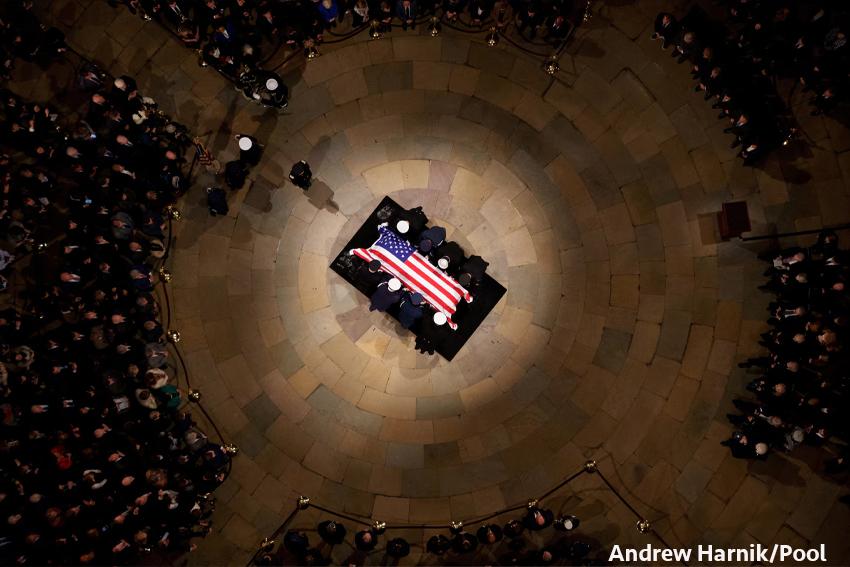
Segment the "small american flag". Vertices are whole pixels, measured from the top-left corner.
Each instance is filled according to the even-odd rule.
[[[451,328],[456,330],[457,326],[452,320],[452,316],[456,311],[457,305],[461,298],[471,302],[471,296],[462,286],[432,265],[416,251],[414,247],[399,237],[383,224],[379,229],[380,237],[371,247],[354,249],[350,252],[367,261],[378,260],[383,264],[381,270],[391,274],[398,278],[406,288],[422,294],[425,301],[445,315]]]
[[[198,159],[200,164],[204,166],[209,166],[213,164],[213,160],[212,156],[205,148],[201,142],[197,142],[196,146]]]

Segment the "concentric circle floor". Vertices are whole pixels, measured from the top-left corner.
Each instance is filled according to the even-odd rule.
[[[212,555],[234,545],[247,553],[282,520],[300,493],[338,511],[394,522],[429,523],[474,517],[517,504],[550,488],[591,458],[671,545],[833,541],[832,526],[847,524],[847,509],[834,501],[842,488],[818,470],[822,452],[806,448],[757,464],[734,460],[719,443],[730,431],[724,416],[747,377],[734,363],[759,352],[758,335],[766,329],[758,247],[717,241],[715,215],[723,201],[746,200],[756,234],[779,228],[817,228],[849,216],[842,173],[823,119],[805,121],[813,145],[798,155],[791,148],[773,154],[761,169],[743,168],[709,105],[693,90],[690,76],[640,30],[611,26],[601,20],[580,30],[578,48],[563,57],[557,81],[520,56],[467,40],[406,35],[332,49],[287,76],[293,97],[285,112],[263,110],[222,91],[197,112],[198,131],[218,132],[213,141],[222,164],[237,152],[231,133],[256,135],[266,149],[248,187],[232,195],[230,216],[208,218],[200,185],[187,196],[178,225],[173,287],[176,320],[192,379],[217,423],[241,449],[230,480],[219,490],[223,539],[205,544]],[[366,299],[327,267],[385,194],[407,207],[418,206],[468,252],[483,256],[508,292],[453,362],[415,352],[412,336],[383,314],[369,313]],[[634,531],[634,516],[591,481],[571,492],[593,491],[603,507],[586,509],[603,546]],[[292,162],[308,160],[317,180],[306,194],[285,180]],[[635,10],[630,23],[650,20]],[[799,94],[785,93],[794,105],[803,101]]]

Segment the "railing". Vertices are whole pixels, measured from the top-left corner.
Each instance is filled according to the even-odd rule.
[[[638,512],[618,491],[599,470],[596,461],[586,461],[580,470],[566,478],[540,496],[528,500],[527,504],[508,507],[487,515],[460,521],[454,521],[448,524],[406,524],[392,525],[380,520],[369,520],[329,509],[314,503],[306,496],[299,497],[291,513],[271,536],[265,538],[246,566],[255,565],[260,554],[269,554],[273,552],[276,540],[287,528],[300,511],[305,510],[311,507],[326,513],[372,529],[381,534],[388,530],[416,529],[441,530],[449,530],[453,533],[459,533],[465,525],[479,524],[500,516],[535,506],[580,476],[586,474],[597,475],[611,491],[637,518],[635,528],[639,533],[651,535],[667,549],[673,549],[653,528],[651,522]],[[686,561],[681,561],[682,565],[687,566]]]

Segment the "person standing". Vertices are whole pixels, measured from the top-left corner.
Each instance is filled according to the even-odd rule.
[[[681,28],[677,20],[672,14],[666,13],[661,13],[656,18],[654,27],[655,32],[650,39],[654,40],[663,39],[662,49],[666,50],[670,44],[677,36]]]
[[[312,186],[312,173],[307,162],[302,159],[299,163],[294,164],[290,172],[289,177],[293,184],[306,191]]]
[[[409,26],[411,30],[415,30],[417,14],[417,4],[415,0],[400,0],[397,6],[397,15],[402,23],[402,28],[405,32]]]

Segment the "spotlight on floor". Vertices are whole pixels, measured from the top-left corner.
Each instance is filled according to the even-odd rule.
[[[640,519],[636,524],[637,531],[643,534],[651,532],[651,525],[649,521],[644,519]]]
[[[239,451],[238,447],[231,443],[227,445],[226,444],[225,450],[229,457],[234,457],[239,454],[238,453]]]
[[[557,61],[556,56],[551,56],[544,65],[544,69],[548,74],[553,75],[559,71],[559,65]]]
[[[194,389],[190,389],[188,393],[188,398],[191,402],[198,403],[201,397],[201,392],[198,390]]]
[[[180,341],[180,334],[178,331],[174,330],[168,330],[167,335],[168,340],[173,343],[176,343]]]

